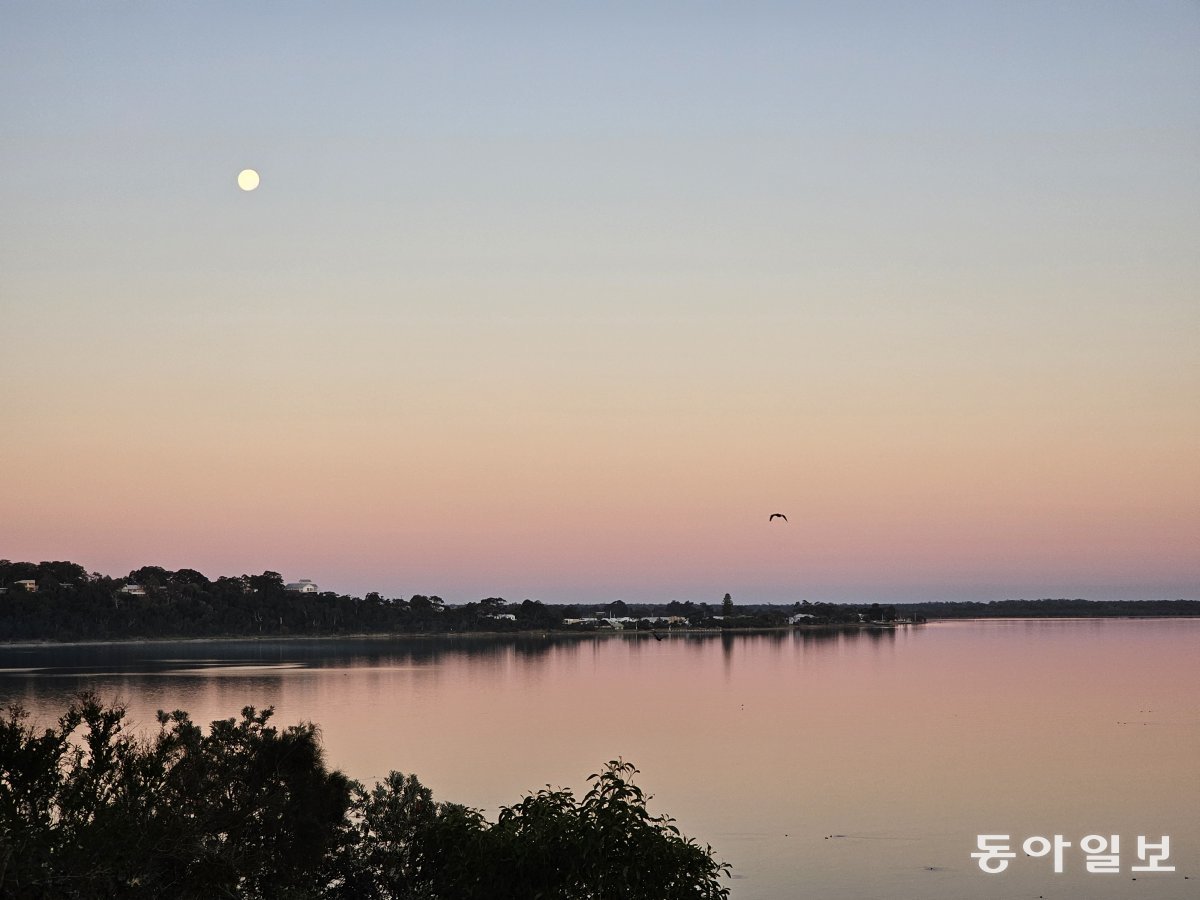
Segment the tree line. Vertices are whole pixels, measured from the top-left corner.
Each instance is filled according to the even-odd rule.
[[[511,604],[499,596],[450,607],[437,595],[414,594],[407,598],[387,597],[376,591],[359,597],[332,592],[304,593],[289,591],[280,573],[268,571],[258,575],[222,576],[212,580],[195,569],[170,570],[146,565],[118,578],[88,571],[76,563],[64,561],[34,563],[0,560],[0,640],[101,640],[143,638],[365,634],[494,632],[563,629],[565,619],[634,618],[628,627],[650,629],[653,625],[638,618],[666,616],[685,618],[690,626],[721,628],[775,627],[786,623],[789,607],[746,606],[732,612],[731,600],[720,606],[674,601],[664,605],[628,604],[620,600],[598,605],[553,605],[530,599]],[[857,616],[829,605],[830,616]],[[37,591],[26,591],[21,582],[32,582]],[[583,630],[593,627],[585,624],[572,627]],[[138,593],[127,591],[136,584]]]
[[[158,712],[158,734],[144,738],[126,732],[125,710],[84,694],[49,728],[37,729],[22,708],[12,707],[0,722],[0,898],[31,900],[83,900],[156,898],[270,900],[463,900],[551,897],[567,900],[718,900],[729,895],[721,880],[729,873],[710,848],[683,836],[670,816],[650,814],[633,765],[616,759],[591,776],[586,795],[546,788],[501,811],[495,823],[466,806],[436,801],[414,776],[393,772],[370,790],[325,765],[316,725],[303,723],[280,730],[271,724],[272,709],[243,708],[241,718],[213,722],[206,734],[184,711]]]
[[[376,591],[359,597],[334,592],[300,593],[288,591],[281,574],[269,570],[257,575],[208,577],[196,570],[143,566],[120,578],[89,572],[76,563],[63,561],[33,563],[0,561],[0,641],[43,640],[107,640],[147,638],[432,633],[581,630],[605,627],[595,617],[630,619],[623,627],[652,630],[654,618],[668,616],[686,621],[689,627],[728,630],[782,627],[798,613],[802,624],[813,626],[856,626],[933,619],[984,617],[1200,616],[1200,600],[1102,601],[1056,599],[898,604],[851,604],[801,601],[791,605],[735,603],[729,593],[718,603],[673,601],[666,604],[634,604],[621,601],[587,606],[549,604],[529,599],[514,604],[496,596],[452,607],[436,595],[414,594],[407,598],[387,597]],[[571,619],[584,619],[583,624],[565,625]],[[22,583],[32,584],[37,591],[27,591]]]
[[[72,562],[12,562],[0,560],[0,588],[7,589],[0,603],[0,640],[91,640],[146,638],[289,635],[533,629],[554,627],[562,622],[562,613],[530,599],[510,607],[502,598],[489,598],[463,606],[447,607],[439,596],[415,594],[408,598],[387,598],[374,591],[359,598],[329,591],[311,594],[289,592],[280,573],[267,571],[259,575],[223,576],[212,579],[189,567],[174,571],[146,565],[119,579],[88,571]],[[35,582],[36,592],[27,591],[19,582]],[[515,618],[496,618],[505,612]],[[136,584],[137,594],[126,590]]]

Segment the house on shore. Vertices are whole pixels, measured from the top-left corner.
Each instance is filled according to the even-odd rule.
[[[292,593],[309,594],[313,594],[318,593],[318,586],[309,579],[302,579],[297,582],[285,584],[285,590]]]

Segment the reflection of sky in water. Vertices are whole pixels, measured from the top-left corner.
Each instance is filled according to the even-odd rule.
[[[1150,875],[1137,881],[1138,897],[1175,900],[1186,873],[1194,878],[1200,838],[1200,671],[1194,656],[1200,620],[945,622],[910,630],[650,637],[291,642],[3,649],[1,693],[54,718],[73,692],[86,686],[128,703],[135,723],[153,729],[155,709],[186,708],[199,723],[234,716],[245,705],[276,706],[278,725],[309,719],[321,725],[329,762],[368,782],[393,769],[416,773],[439,797],[493,810],[546,783],[585,789],[584,777],[607,759],[623,756],[643,769],[642,784],[688,833],[713,844],[738,870],[734,900],[795,896],[924,900],[1033,896],[1125,900],[1129,879],[1082,875],[1082,862],[1051,879],[1045,860],[1024,860],[1002,876],[983,876],[969,857],[978,833],[1063,834],[1075,843],[1087,833],[1124,834],[1126,867],[1135,862],[1136,834],[1171,834],[1180,880]]]

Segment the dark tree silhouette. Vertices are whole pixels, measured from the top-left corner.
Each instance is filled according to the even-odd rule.
[[[719,900],[729,893],[721,882],[729,867],[714,860],[712,850],[682,836],[670,816],[649,814],[632,765],[616,759],[590,778],[592,787],[580,802],[569,791],[545,789],[502,811],[496,823],[488,823],[479,812],[455,804],[437,803],[415,777],[393,772],[370,792],[324,765],[317,727],[307,722],[280,730],[270,724],[272,710],[243,709],[240,719],[213,721],[207,734],[182,711],[158,713],[159,733],[146,739],[125,732],[125,710],[84,694],[51,727],[38,731],[17,706],[0,723],[0,898],[84,900],[95,898],[240,898],[250,900],[461,900],[548,897],[564,900]]]

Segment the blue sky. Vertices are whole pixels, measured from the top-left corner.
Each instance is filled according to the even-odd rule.
[[[215,572],[277,570],[345,589],[578,598],[674,599],[736,589],[769,599],[1193,595],[1197,592],[1200,284],[1200,8],[1193,3],[1053,3],[939,4],[6,4],[0,10],[0,327],[15,337],[0,360],[3,456],[16,476],[0,507],[0,544],[9,558],[72,558],[108,572],[152,562]],[[785,507],[814,516],[790,545],[763,550],[759,513]],[[262,172],[261,188],[243,195],[233,179],[247,165]]]

